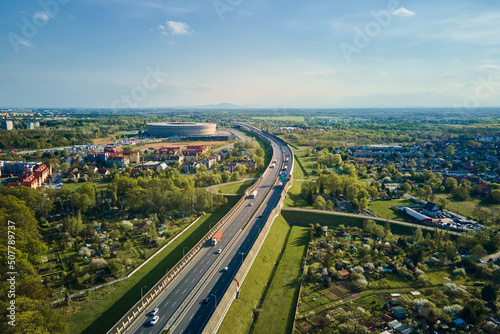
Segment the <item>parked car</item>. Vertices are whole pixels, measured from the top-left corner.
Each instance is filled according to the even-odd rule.
[[[228,267],[227,266],[222,270],[225,272],[229,271],[228,270]]]
[[[215,252],[218,254],[219,254],[223,251],[220,249],[219,249]]]

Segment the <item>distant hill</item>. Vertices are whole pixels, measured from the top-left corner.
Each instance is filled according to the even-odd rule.
[[[189,106],[177,107],[175,108],[184,109],[188,108],[203,109],[241,109],[241,107],[237,105],[230,103],[221,103],[219,104],[215,104],[196,106]]]

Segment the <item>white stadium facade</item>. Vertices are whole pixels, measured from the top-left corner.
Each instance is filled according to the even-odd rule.
[[[184,122],[169,122],[167,123],[147,123],[147,134],[151,136],[165,137],[180,136],[178,137],[187,136],[208,136],[216,134],[216,123],[206,123]]]

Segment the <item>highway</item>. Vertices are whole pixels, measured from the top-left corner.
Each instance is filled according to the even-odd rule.
[[[218,302],[223,296],[249,250],[252,246],[268,216],[278,203],[283,188],[281,180],[277,182],[278,173],[282,173],[281,167],[286,155],[291,159],[292,155],[287,146],[272,141],[273,155],[272,161],[276,161],[276,168],[270,168],[257,189],[257,194],[254,199],[246,198],[244,203],[221,230],[224,234],[218,244],[213,247],[209,242],[169,285],[131,325],[127,329],[124,333],[145,334],[160,333],[162,329],[170,329],[171,333],[195,334],[201,332],[213,313]],[[157,323],[151,326],[149,322],[153,317],[146,314],[156,307],[160,308],[156,315],[160,317]],[[290,171],[290,162],[287,162],[288,170],[286,174]],[[218,249],[222,250],[220,254],[216,254]]]

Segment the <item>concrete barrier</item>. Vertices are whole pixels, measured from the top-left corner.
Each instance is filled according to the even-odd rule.
[[[246,198],[244,198],[262,184],[263,177],[269,170],[269,166],[256,183],[247,189],[245,196],[241,198],[221,220],[215,224],[209,232],[173,267],[169,271],[165,276],[161,279],[148,291],[144,297],[133,306],[107,333],[110,334],[119,334],[124,332],[131,323],[139,316],[155,297],[165,289],[168,285],[178,274],[197,254],[208,241],[212,239],[212,238],[242,206]],[[267,137],[266,140],[270,141]]]
[[[212,334],[217,332],[234,299],[236,298],[238,291],[238,285],[236,281],[241,285],[244,281],[262,246],[271,228],[274,221],[279,215],[283,206],[283,202],[289,189],[292,185],[293,181],[293,175],[286,184],[278,201],[278,204],[272,211],[248,254],[225,293],[219,302],[214,312],[204,328],[202,334]],[[292,173],[294,164],[293,157],[291,157],[291,164],[290,173]]]

